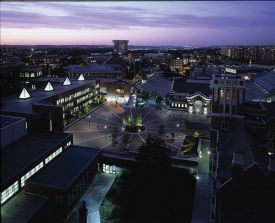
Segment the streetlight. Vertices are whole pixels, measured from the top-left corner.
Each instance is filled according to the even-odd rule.
[[[108,115],[108,102],[107,104],[107,108],[106,106],[107,112]]]
[[[90,127],[90,115],[89,117],[89,129]]]
[[[105,127],[105,141],[106,139],[106,125]]]
[[[177,128],[178,128],[177,132],[177,136],[178,138],[179,130],[179,124],[177,124]]]

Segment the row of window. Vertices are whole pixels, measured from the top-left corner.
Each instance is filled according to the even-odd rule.
[[[15,194],[19,189],[18,181],[17,181],[1,193],[1,205],[8,199],[14,195],[12,194]]]
[[[171,103],[171,106],[174,107],[183,108],[187,108],[187,104],[173,103]]]
[[[70,101],[74,98],[79,97],[79,96],[87,94],[90,90],[90,88],[87,88],[83,90],[76,93],[70,95],[64,98],[62,98],[56,101],[56,105],[59,106],[59,105],[64,103],[68,101]]]
[[[179,96],[175,95],[171,97],[174,99],[172,100],[186,100],[186,97],[184,96]]]
[[[124,89],[116,89],[116,94],[125,94],[125,93]]]
[[[47,164],[49,162],[55,157],[62,152],[62,147],[61,147],[53,153],[48,157],[45,159],[45,164]]]
[[[26,180],[30,177],[40,169],[43,167],[43,162],[42,162],[39,164],[26,174],[22,177],[21,178],[21,186],[22,188],[25,184],[25,180]]]
[[[231,91],[230,89],[226,89],[226,93],[222,88],[220,91],[220,99],[224,99],[225,96],[227,98],[225,99],[230,99],[231,97]],[[232,94],[232,99],[235,100],[236,100],[237,96],[237,90],[235,89],[233,89]]]
[[[79,104],[86,100],[90,97],[90,95],[86,95],[78,99],[77,100],[77,104]]]
[[[72,190],[69,194],[68,197],[68,206],[71,206],[72,204],[77,202],[87,190],[89,186],[89,171],[88,171],[77,184]]]
[[[33,73],[27,73],[29,72],[24,73],[20,73],[20,77],[37,77],[42,76],[42,71],[37,72],[36,74],[32,72]]]

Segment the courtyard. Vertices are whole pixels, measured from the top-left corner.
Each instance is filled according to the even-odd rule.
[[[203,115],[194,115],[176,111],[156,109],[155,104],[151,103],[143,107],[138,107],[127,105],[124,103],[118,103],[116,106],[116,102],[105,102],[102,106],[91,112],[81,119],[65,129],[65,132],[69,133],[73,133],[74,144],[80,146],[84,146],[101,149],[105,151],[121,153],[125,153],[126,149],[126,145],[122,142],[122,138],[124,131],[123,117],[131,114],[134,119],[140,114],[142,118],[143,131],[136,133],[130,133],[130,142],[127,146],[128,151],[135,154],[142,141],[143,143],[150,132],[153,135],[158,134],[159,126],[163,124],[166,133],[164,137],[166,144],[170,146],[172,151],[171,156],[176,156],[181,148],[183,141],[184,135],[187,131],[184,124],[185,120],[193,121],[199,124],[208,124],[208,119]],[[118,143],[114,146],[113,145],[111,136],[114,128],[118,128],[118,135],[117,139]],[[170,136],[173,131],[175,133],[175,137]]]

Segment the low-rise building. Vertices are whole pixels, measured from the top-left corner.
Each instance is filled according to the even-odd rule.
[[[90,104],[93,103],[93,99],[98,95],[100,91],[99,80],[85,80],[83,76],[80,75],[78,79],[60,78],[51,78],[57,84],[51,84],[50,78],[41,78],[40,80],[44,85],[45,87],[38,89],[29,91],[24,87],[20,95],[4,98],[1,101],[1,114],[3,115],[21,117],[25,118],[29,130],[45,129],[46,130],[63,131],[64,124],[63,121],[67,114],[71,115],[83,109]]]

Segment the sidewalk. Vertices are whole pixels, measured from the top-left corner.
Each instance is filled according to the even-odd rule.
[[[203,144],[201,144],[201,157],[197,158],[199,159],[198,166],[198,179],[197,179],[195,195],[193,209],[192,219],[191,223],[206,223],[210,221],[210,185],[211,179],[209,175],[209,156],[208,152],[209,150],[209,146],[206,142]]]
[[[78,223],[79,218],[78,220],[79,215],[78,210],[84,200],[86,203],[88,210],[87,223],[100,223],[99,207],[103,199],[109,190],[114,181],[115,177],[115,175],[109,174],[99,174],[101,175],[96,175],[92,183],[87,191],[81,199],[69,217],[64,223]]]

